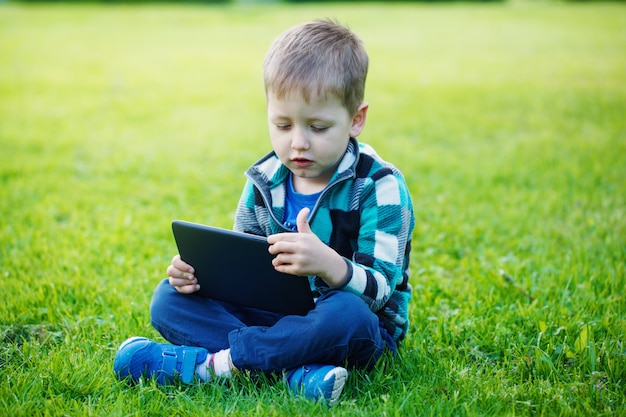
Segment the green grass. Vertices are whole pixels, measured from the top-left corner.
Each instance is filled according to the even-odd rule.
[[[626,6],[619,4],[516,3],[493,5],[444,5],[388,4],[260,7],[1,5],[0,16],[0,415],[24,416],[39,415],[182,415],[390,415],[625,415],[626,403],[626,303],[624,299],[626,246]],[[369,119],[362,138],[404,171],[411,189],[417,216],[412,263],[411,329],[401,356],[381,363],[371,374],[353,373],[339,404],[332,410],[289,396],[285,386],[270,379],[237,378],[228,384],[160,388],[151,383],[129,388],[115,380],[111,369],[116,346],[132,334],[159,338],[149,324],[148,307],[152,291],[176,250],[169,228],[174,217],[230,228],[246,167],[270,148],[265,123],[261,62],[271,40],[288,25],[326,15],[347,23],[364,38],[372,59],[368,83]]]

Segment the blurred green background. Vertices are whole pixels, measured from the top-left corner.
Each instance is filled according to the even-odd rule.
[[[0,5],[0,376],[0,415],[260,415],[607,415],[619,415],[626,406],[626,299],[626,82],[626,7],[620,3],[511,2],[426,4],[417,2],[269,4],[79,4],[11,2]],[[330,411],[293,398],[279,382],[238,379],[229,385],[158,388],[149,383],[129,389],[112,376],[112,359],[120,342],[133,334],[159,338],[149,323],[149,299],[176,249],[169,225],[174,217],[230,228],[245,169],[269,149],[261,64],[270,42],[286,27],[318,17],[331,17],[347,24],[364,39],[371,61],[365,98],[371,105],[362,139],[404,171],[414,200],[417,220],[411,264],[414,293],[410,306],[411,327],[400,357],[382,362],[372,374],[353,373],[339,405]]]

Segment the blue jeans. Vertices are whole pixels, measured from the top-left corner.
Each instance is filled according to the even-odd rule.
[[[370,369],[387,348],[395,353],[396,346],[393,340],[381,325],[378,318],[358,296],[342,291],[331,291],[318,299],[315,308],[305,316],[279,314],[256,309],[237,306],[229,303],[193,295],[179,294],[169,283],[167,279],[160,282],[153,295],[150,311],[152,324],[169,343],[180,345],[201,346],[213,353],[230,347],[232,361],[237,368],[272,372],[291,369],[314,363],[329,364]]]

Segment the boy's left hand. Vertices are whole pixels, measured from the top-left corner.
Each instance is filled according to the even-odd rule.
[[[314,275],[320,277],[331,287],[339,286],[344,282],[348,272],[348,266],[342,257],[334,250],[322,242],[312,231],[307,220],[309,212],[309,208],[304,208],[298,213],[297,220],[298,233],[283,233],[268,236],[269,252],[274,255],[273,265],[277,271],[288,274],[302,276]]]

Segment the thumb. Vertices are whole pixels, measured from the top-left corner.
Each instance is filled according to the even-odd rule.
[[[310,209],[305,207],[306,208],[301,209],[297,216],[296,221],[297,225],[297,229],[299,233],[312,233],[312,231],[309,225],[308,220],[308,215],[310,211]]]

